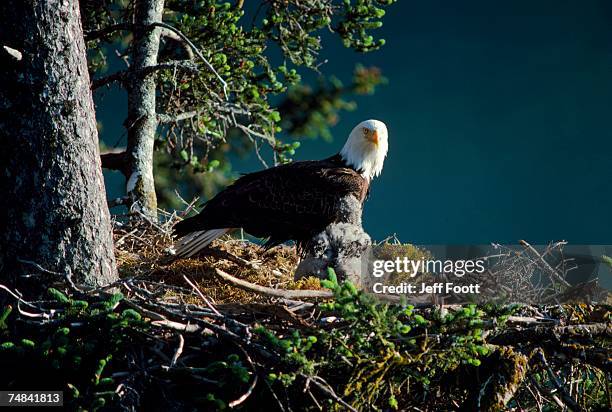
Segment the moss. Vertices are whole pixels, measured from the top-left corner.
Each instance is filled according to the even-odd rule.
[[[411,261],[431,260],[433,257],[432,253],[424,248],[420,248],[411,244],[405,244],[386,242],[385,243],[379,244],[374,248],[374,259],[381,260],[393,261],[398,258],[403,260],[405,258]],[[389,283],[398,284],[402,282],[412,282],[416,279],[410,276],[410,274],[402,272],[401,273],[391,272],[389,275]]]
[[[496,370],[496,381],[494,387],[494,403],[487,409],[498,411],[506,410],[506,405],[514,395],[523,381],[528,370],[527,368],[528,358],[523,354],[516,352],[511,348],[507,347],[501,347],[495,353],[495,358],[499,360]]]

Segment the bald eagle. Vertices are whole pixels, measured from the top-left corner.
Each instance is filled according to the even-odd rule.
[[[315,161],[297,161],[244,175],[207,202],[199,214],[181,221],[174,226],[174,233],[180,239],[175,246],[176,257],[192,257],[214,240],[232,229],[241,228],[253,236],[268,239],[264,247],[270,248],[290,240],[295,240],[299,251],[316,235],[324,230],[327,226],[340,220],[339,200],[351,194],[362,204],[367,199],[371,180],[381,173],[388,148],[388,133],[384,123],[377,120],[368,120],[360,123],[353,129],[340,152],[326,159]]]

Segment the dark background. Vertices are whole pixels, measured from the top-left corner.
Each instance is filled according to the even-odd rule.
[[[355,112],[343,114],[334,130],[334,142],[304,141],[296,159],[323,158],[339,150],[354,124],[369,117],[383,120],[390,129],[390,152],[381,177],[376,180],[365,210],[364,226],[377,241],[395,233],[402,241],[421,244],[515,243],[519,238],[535,243],[564,239],[574,244],[612,244],[612,193],[612,1],[592,1],[415,1],[401,0],[386,13],[385,24],[378,34],[388,41],[384,49],[363,56],[343,49],[338,39],[329,38],[322,56],[330,61],[321,70],[348,80],[355,63],[379,66],[390,82],[373,96],[358,98],[359,107]],[[113,89],[97,96],[103,141],[112,146],[123,133],[121,122],[125,115],[125,96]],[[121,196],[124,183],[116,174],[106,174],[109,197]],[[235,172],[249,172],[261,167],[254,158],[232,160]]]

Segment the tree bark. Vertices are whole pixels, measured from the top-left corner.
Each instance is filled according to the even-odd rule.
[[[128,131],[128,169],[126,191],[132,203],[131,208],[138,210],[151,219],[157,219],[157,201],[155,192],[153,172],[153,159],[154,141],[158,123],[156,112],[156,91],[155,72],[142,77],[134,76],[126,83],[128,95],[128,116],[126,124]],[[160,39],[160,28],[150,29],[149,24],[162,21],[162,13],[164,6],[164,0],[136,0],[134,3],[135,25],[132,55],[132,63],[130,70],[134,73],[147,71],[147,67],[156,66]]]
[[[0,230],[0,279],[27,290],[29,295],[39,294],[52,282],[69,280],[87,286],[105,285],[117,279],[109,211],[106,206],[104,185],[99,155],[98,138],[78,2],[74,0],[5,0],[0,3],[0,84],[0,136],[2,147],[2,209],[6,218]]]

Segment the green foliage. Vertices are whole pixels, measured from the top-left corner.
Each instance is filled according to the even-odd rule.
[[[95,409],[115,400],[115,381],[106,370],[112,363],[114,354],[124,353],[137,343],[133,336],[145,326],[138,313],[128,308],[120,315],[113,311],[123,298],[121,294],[115,294],[91,304],[87,301],[73,299],[57,289],[51,288],[46,292],[59,304],[57,311],[64,314],[56,320],[36,329],[20,328],[17,333],[9,335],[10,339],[0,344],[0,369],[14,372],[0,380],[0,385],[4,388],[30,387],[43,384],[56,390],[68,390],[66,399],[67,405]]]
[[[3,308],[1,313],[0,316],[0,332],[7,329],[8,327],[6,322],[8,317],[9,317],[12,312],[13,308],[11,305],[7,305],[7,306]]]
[[[126,408],[162,410],[170,406],[183,410],[224,410],[248,391],[253,392],[243,406],[247,410],[261,404],[276,405],[279,398],[294,410],[316,410],[311,398],[303,390],[316,384],[327,385],[340,397],[358,410],[406,410],[413,406],[423,409],[450,410],[464,404],[498,363],[511,366],[519,360],[524,371],[530,350],[529,335],[515,347],[489,344],[492,335],[508,329],[511,336],[516,327],[506,329],[507,317],[524,308],[520,306],[470,305],[443,309],[436,307],[419,309],[407,304],[393,305],[383,304],[348,283],[339,283],[334,270],[328,269],[328,278],[321,283],[333,291],[334,298],[318,305],[308,323],[288,322],[286,317],[257,317],[257,323],[244,324],[227,314],[221,319],[204,315],[180,320],[210,327],[193,333],[162,326],[146,317],[151,315],[119,293],[99,296],[75,297],[58,290],[48,290],[54,298],[55,317],[35,324],[7,306],[0,311],[4,328],[0,330],[0,370],[11,372],[0,374],[0,388],[23,389],[35,386],[64,391],[67,409]],[[605,372],[586,364],[579,364],[564,357],[564,364],[555,366],[560,378],[579,375],[580,394],[586,393],[584,409],[607,403]],[[327,410],[344,409],[333,397],[314,389],[312,393]],[[609,307],[603,306],[595,311],[585,312],[585,307],[558,309],[571,318],[570,310],[594,317],[609,316]],[[538,385],[551,387],[550,375],[536,368],[529,372]],[[170,367],[172,354],[177,352],[179,333],[184,340],[182,360]],[[599,353],[610,345],[602,340],[590,348]],[[534,404],[528,393],[520,405]],[[583,325],[589,319],[581,318],[576,321]],[[539,339],[534,345],[546,347]],[[117,391],[127,386],[131,392]],[[505,376],[513,379],[512,369]]]
[[[480,326],[485,319],[495,319],[502,314],[511,313],[514,309],[501,310],[491,315],[473,305],[445,314],[437,310],[419,313],[410,305],[389,305],[379,303],[371,296],[359,291],[350,283],[339,284],[333,269],[328,270],[329,279],[322,281],[322,285],[334,291],[334,300],[320,305],[320,318],[335,316],[342,320],[340,324],[318,330],[308,337],[295,330],[290,335],[281,337],[262,327],[255,330],[268,343],[272,345],[293,368],[289,371],[279,369],[268,375],[269,381],[278,382],[289,387],[299,375],[314,375],[335,377],[342,390],[343,398],[356,408],[397,409],[399,398],[405,403],[407,394],[401,389],[410,384],[413,390],[426,391],[448,374],[463,367],[479,367],[482,359],[489,355],[491,351],[485,341]]]
[[[329,266],[327,270],[328,274],[328,279],[324,280],[321,281],[321,285],[335,292],[337,292],[340,290],[340,286],[338,282],[337,276],[334,269],[330,267]]]
[[[47,291],[51,298],[55,300],[60,303],[68,303],[69,301],[68,297],[60,291],[54,288],[49,288]]]
[[[228,348],[214,337],[206,336],[194,343],[216,348],[212,351],[203,350],[203,367],[190,369],[200,377],[205,392],[201,396],[197,394],[179,395],[183,387],[184,371],[180,369],[164,371],[159,364],[151,364],[160,350],[154,347],[162,342],[161,337],[153,338],[161,330],[124,302],[124,297],[120,292],[98,298],[87,296],[87,301],[75,298],[56,289],[49,289],[47,293],[55,299],[56,317],[50,322],[32,327],[18,320],[10,306],[2,311],[2,319],[11,330],[10,334],[0,331],[0,370],[11,372],[0,374],[0,387],[7,389],[41,388],[64,391],[66,409],[74,410],[118,409],[120,404],[125,405],[126,395],[117,390],[123,384],[128,385],[133,393],[128,393],[127,402],[134,393],[141,392],[143,398],[151,399],[137,405],[145,410],[159,408],[164,409],[159,402],[166,402],[160,394],[170,387],[177,398],[185,397],[186,404],[197,405],[205,410],[219,410],[227,408],[228,402],[246,390],[252,379],[250,370],[241,354],[234,353],[237,347]],[[164,389],[153,389],[162,383]],[[173,383],[167,384],[169,378]]]
[[[171,180],[176,183],[176,178],[198,185],[202,172],[215,190],[217,184],[224,183],[230,169],[227,160],[228,153],[243,153],[245,148],[258,151],[264,146],[271,148],[260,156],[271,156],[274,163],[290,161],[297,147],[281,138],[331,137],[329,127],[336,123],[339,111],[354,109],[355,103],[345,99],[346,95],[374,93],[375,87],[386,82],[378,69],[357,66],[352,81],[347,87],[334,77],[326,78],[322,75],[317,88],[312,89],[304,82],[301,74],[320,70],[322,64],[318,56],[323,47],[323,36],[338,36],[346,47],[364,53],[379,49],[385,40],[374,38],[374,32],[381,26],[385,11],[395,0],[328,0],[237,2],[233,3],[210,0],[166,0],[163,20],[178,29],[194,43],[218,74],[214,73],[185,43],[171,36],[163,35],[158,61],[190,60],[198,65],[198,72],[172,68],[158,71],[157,111],[165,120],[156,139],[156,148],[159,152],[157,166],[163,165],[163,174],[173,167]],[[100,77],[117,50],[128,63],[131,57],[131,30],[112,31],[88,40],[89,62],[93,77]],[[108,0],[100,2],[81,2],[85,32],[96,31],[117,23],[134,21],[132,3],[122,0]],[[167,191],[161,197],[162,203],[175,196]],[[157,182],[157,187],[162,190],[166,187],[163,182]],[[219,77],[228,85],[226,89]],[[186,113],[192,113],[179,120]]]

